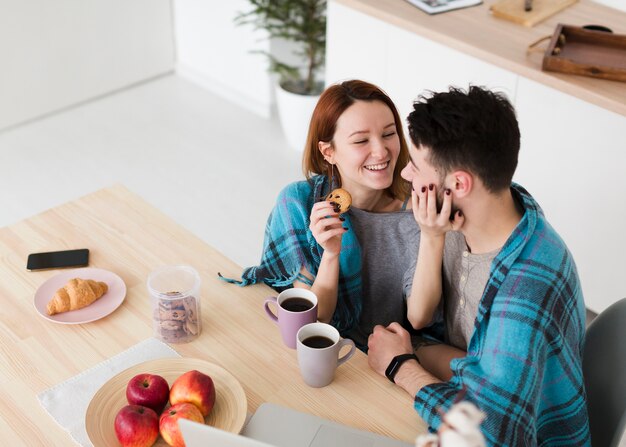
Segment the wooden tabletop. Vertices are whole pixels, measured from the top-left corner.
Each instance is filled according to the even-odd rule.
[[[150,303],[145,283],[149,272],[163,265],[184,264],[192,266],[201,274],[202,335],[190,344],[170,345],[184,357],[199,358],[216,363],[229,371],[241,382],[246,394],[249,412],[253,412],[262,402],[273,402],[363,429],[412,442],[419,433],[425,432],[425,425],[413,409],[411,397],[371,370],[364,354],[358,351],[352,359],[338,369],[334,382],[325,388],[315,389],[306,386],[300,377],[295,351],[283,346],[277,327],[264,314],[262,303],[273,291],[262,284],[243,288],[219,281],[217,271],[236,278],[242,270],[237,265],[122,186],[116,186],[101,190],[0,230],[0,431],[3,445],[72,445],[71,436],[61,429],[39,404],[37,394],[121,352],[152,335]],[[120,276],[127,286],[127,295],[122,305],[110,315],[95,322],[79,325],[63,325],[50,322],[38,315],[33,305],[34,294],[40,284],[60,271],[28,272],[25,267],[28,253],[86,247],[90,249],[90,266],[110,270]]]
[[[404,0],[335,0],[338,4],[342,4],[459,51],[586,101],[617,113],[626,116],[626,83],[581,76],[542,71],[543,53],[527,53],[528,46],[542,37],[551,36],[559,23],[577,26],[593,24],[606,26],[612,29],[614,33],[626,35],[626,13],[588,0],[582,0],[531,28],[491,16],[488,8],[498,0],[485,0],[481,5],[430,16]],[[547,48],[547,41],[541,48]]]

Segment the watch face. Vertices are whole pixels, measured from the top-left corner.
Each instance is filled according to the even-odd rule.
[[[391,382],[395,383],[395,377],[401,365],[407,360],[414,359],[419,362],[415,354],[402,354],[393,358],[386,370],[385,375]]]

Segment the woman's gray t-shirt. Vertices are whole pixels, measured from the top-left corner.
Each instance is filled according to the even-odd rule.
[[[403,289],[403,278],[406,272],[414,263],[418,253],[420,232],[411,210],[383,213],[377,213],[351,208],[348,213],[353,228],[359,241],[362,253],[362,277],[363,308],[358,326],[349,333],[348,337],[354,340],[356,344],[365,347],[374,326],[379,324],[385,326],[393,322],[403,322],[406,317],[406,307]]]

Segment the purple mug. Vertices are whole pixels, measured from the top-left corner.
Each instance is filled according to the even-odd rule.
[[[317,321],[318,300],[315,294],[308,289],[296,288],[293,288],[282,291],[277,297],[271,297],[265,300],[264,307],[268,317],[278,324],[285,345],[292,349],[296,349],[296,336],[299,329],[303,326]],[[269,305],[273,303],[277,305],[277,314],[271,311]]]

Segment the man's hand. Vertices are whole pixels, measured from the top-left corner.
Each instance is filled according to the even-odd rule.
[[[378,373],[384,376],[386,369],[393,358],[397,355],[411,353],[413,352],[409,333],[398,323],[395,322],[386,327],[379,325],[375,326],[373,331],[368,340],[368,362],[371,368]]]
[[[398,355],[405,354],[414,352],[413,351],[409,334],[399,323],[395,322],[386,327],[379,325],[375,326],[372,334],[368,340],[368,362],[370,367],[378,373],[384,376],[386,369],[393,358]],[[413,360],[403,363],[395,377],[396,384],[405,390],[410,396],[414,397],[421,388],[426,385],[439,382],[438,379],[423,369],[420,364]]]

